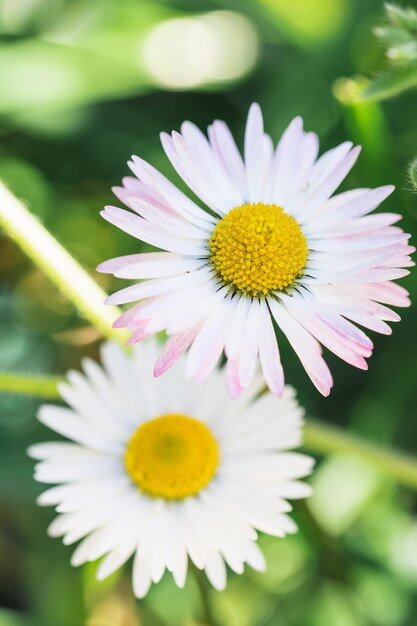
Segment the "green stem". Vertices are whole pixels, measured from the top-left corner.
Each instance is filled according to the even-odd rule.
[[[305,423],[304,438],[305,447],[315,453],[322,454],[345,453],[357,455],[375,465],[400,483],[417,490],[417,458],[386,448],[382,446],[362,439],[339,428],[317,420],[309,419]]]
[[[28,375],[5,372],[0,372],[0,391],[5,393],[29,395],[34,396],[52,399],[56,399],[60,397],[57,386],[63,379],[59,377],[47,377],[39,375]]]
[[[213,612],[211,603],[210,598],[211,588],[204,573],[200,570],[193,564],[191,564],[190,568],[194,576],[194,578],[199,588],[201,599],[201,605],[203,610],[203,614],[204,623],[208,626],[220,626]]]
[[[106,294],[78,263],[13,194],[0,182],[0,224],[6,232],[39,267],[68,299],[74,304],[82,316],[91,322],[104,336],[121,341],[125,341],[126,337],[123,332],[114,330],[112,325],[119,312],[117,308],[104,305]]]

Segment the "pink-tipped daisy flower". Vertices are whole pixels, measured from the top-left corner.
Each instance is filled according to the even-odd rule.
[[[412,249],[408,244],[409,237],[395,224],[402,216],[392,213],[369,214],[395,189],[390,185],[372,189],[355,189],[333,195],[358,158],[360,148],[346,142],[318,157],[319,146],[316,134],[304,131],[301,117],[294,118],[275,147],[264,130],[261,108],[254,103],[248,112],[243,159],[226,123],[215,120],[208,130],[208,138],[191,122],[183,122],[180,133],[161,134],[162,147],[179,175],[201,201],[201,207],[138,156],[128,163],[136,177],[124,177],[123,186],[114,188],[115,194],[130,210],[107,206],[102,214],[105,219],[135,237],[164,251],[119,257],[102,263],[97,270],[138,282],[110,296],[108,304],[137,303],[120,316],[115,326],[131,329],[131,344],[164,330],[169,337],[155,365],[155,376],[163,374],[188,348],[186,376],[200,382],[210,374],[224,351],[227,361],[227,385],[233,397],[249,384],[259,359],[269,390],[280,396],[284,386],[284,376],[274,324],[288,340],[315,386],[326,396],[332,387],[332,375],[322,355],[322,345],[356,368],[367,369],[366,358],[372,354],[373,343],[357,325],[386,335],[392,332],[387,323],[401,318],[385,305],[409,306],[407,291],[391,281],[407,275]]]

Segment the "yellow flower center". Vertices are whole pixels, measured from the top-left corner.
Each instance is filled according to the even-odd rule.
[[[191,417],[179,414],[166,414],[144,423],[138,428],[128,442],[124,459],[126,471],[142,491],[151,496],[164,498],[170,500],[178,500],[197,494],[214,476],[219,460],[219,450],[217,442],[206,425]]]
[[[281,291],[292,284],[301,274],[307,260],[307,241],[297,221],[276,204],[248,203],[233,209],[216,224],[209,242],[209,246],[212,253],[211,260],[218,275],[225,283],[230,285],[237,291],[243,292],[252,297],[265,296],[274,291]]]

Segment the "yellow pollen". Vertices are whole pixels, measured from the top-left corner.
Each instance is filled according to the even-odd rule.
[[[154,497],[160,497],[169,500],[178,500],[197,494],[214,477],[219,461],[219,450],[217,442],[207,426],[194,418],[180,414],[166,414],[144,423],[137,429],[127,444],[124,460],[126,470],[132,479],[144,493]]]
[[[301,274],[307,260],[307,241],[297,221],[276,204],[247,203],[233,209],[221,220],[216,224],[209,242],[209,246],[212,253],[211,260],[219,277],[237,291],[243,292],[252,297],[266,296],[274,291],[281,291],[292,285]]]

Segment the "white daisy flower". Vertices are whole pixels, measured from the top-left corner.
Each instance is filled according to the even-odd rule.
[[[67,382],[60,386],[60,393],[71,408],[49,405],[41,406],[38,420],[72,441],[40,443],[31,447],[28,453],[37,460],[35,479],[44,483],[60,483],[39,496],[39,505],[55,505],[59,514],[49,527],[49,534],[54,537],[62,536],[66,545],[82,540],[73,554],[72,564],[77,565],[103,557],[97,571],[98,580],[107,577],[133,556],[133,586],[136,596],[144,597],[152,582],[157,583],[168,569],[179,587],[185,583],[189,558],[208,578],[216,589],[224,589],[226,582],[226,564],[237,573],[242,573],[246,563],[260,572],[265,568],[264,558],[256,542],[258,531],[281,537],[296,531],[296,525],[288,515],[291,508],[286,499],[310,496],[311,488],[298,480],[310,473],[313,463],[310,457],[287,450],[301,445],[303,412],[291,388],[286,387],[280,400],[268,393],[259,395],[264,383],[259,374],[238,400],[231,400],[222,381],[222,373],[216,369],[207,382],[197,385],[185,381],[183,359],[164,377],[155,380],[151,372],[157,353],[156,342],[152,341],[134,347],[131,354],[124,353],[115,343],[105,343],[102,349],[103,368],[88,358],[83,363],[84,374],[70,370]]]
[[[386,321],[399,321],[399,316],[385,305],[409,306],[407,291],[390,281],[408,275],[409,254],[415,250],[407,244],[409,236],[394,224],[402,216],[392,213],[368,215],[395,189],[390,185],[372,189],[356,189],[333,195],[356,161],[360,148],[346,142],[318,157],[318,138],[314,133],[304,132],[301,117],[294,118],[274,150],[271,138],[264,132],[261,110],[256,103],[250,109],[245,136],[243,160],[226,124],[217,120],[208,128],[208,139],[195,125],[184,121],[180,133],[161,134],[162,145],[175,170],[206,207],[202,209],[149,164],[134,155],[129,165],[137,178],[127,177],[114,193],[133,212],[106,206],[103,217],[129,234],[166,252],[138,254],[116,258],[99,265],[99,271],[141,281],[110,296],[108,303],[119,304],[141,301],[121,316],[115,325],[132,329],[131,344],[164,329],[170,337],[155,367],[155,376],[161,375],[189,347],[186,370],[187,377],[201,382],[215,366],[223,351],[227,358],[227,382],[233,398],[250,383],[258,358],[270,390],[280,396],[285,382],[273,321],[283,333],[297,354],[309,377],[322,394],[329,395],[333,378],[322,356],[322,345],[353,366],[365,369],[374,344],[356,324],[385,335],[392,332]]]

